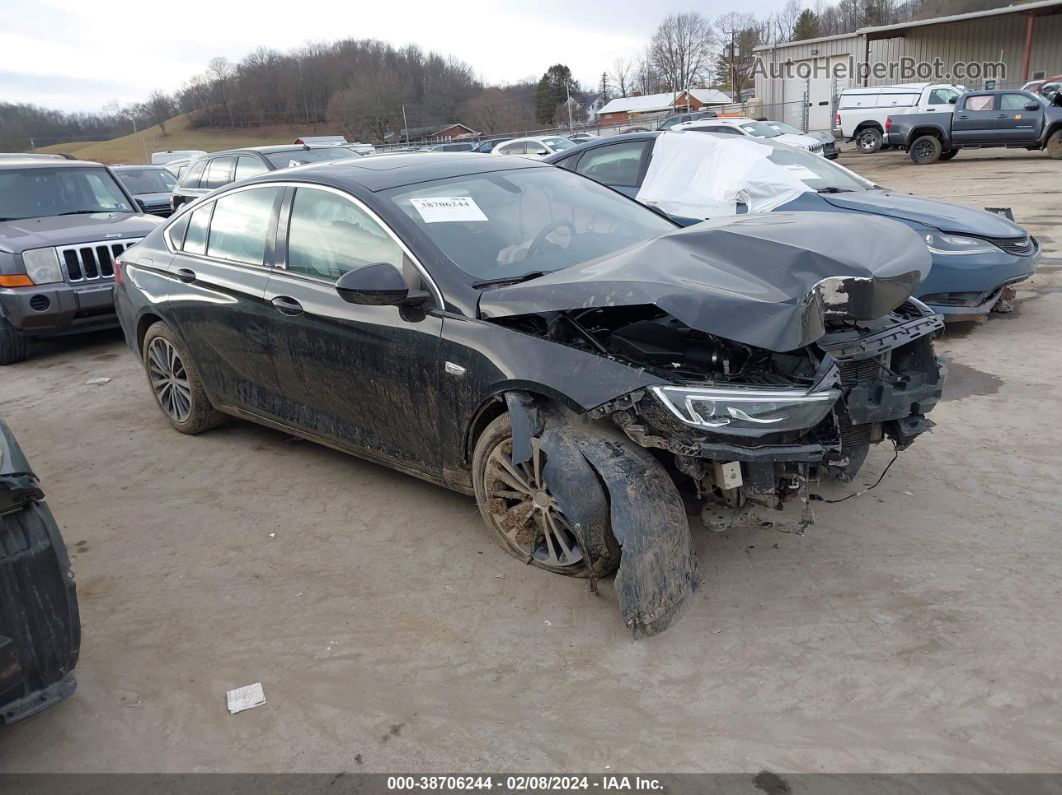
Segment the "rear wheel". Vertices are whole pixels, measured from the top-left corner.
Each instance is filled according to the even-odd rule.
[[[545,455],[533,438],[531,461],[514,465],[512,461],[512,430],[509,415],[502,415],[489,424],[479,438],[473,456],[473,477],[476,499],[482,516],[496,542],[511,555],[534,566],[569,576],[585,576],[589,574],[585,551],[566,517],[553,496],[543,474]],[[602,537],[590,539],[594,549],[607,550],[607,555],[591,559],[590,563],[597,577],[611,573],[619,564],[619,546],[608,527],[597,531]]]
[[[882,148],[883,140],[882,132],[876,128],[865,128],[856,134],[856,142],[859,152],[867,154],[874,153],[878,151]]]
[[[941,142],[936,136],[930,135],[924,135],[917,138],[911,145],[909,152],[910,157],[913,162],[918,165],[932,164],[940,159],[943,152],[943,148]]]
[[[5,365],[17,363],[26,359],[28,350],[27,340],[20,331],[4,318],[0,317],[0,365]]]
[[[225,416],[213,408],[206,394],[193,363],[175,334],[162,323],[156,323],[148,329],[143,342],[143,355],[147,377],[158,406],[174,429],[187,434],[197,434],[216,426],[225,420]]]
[[[953,158],[958,154],[959,150],[957,149],[950,149],[942,152],[940,156],[940,160],[945,161],[949,160]]]

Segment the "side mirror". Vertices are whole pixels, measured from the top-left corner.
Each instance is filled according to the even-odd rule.
[[[954,96],[949,98],[948,102],[950,103],[948,104],[956,104],[958,97]]]
[[[1035,111],[1040,109],[1039,103],[1030,101],[1024,105],[1024,109],[1028,111]]]
[[[548,150],[544,149],[546,148],[541,148],[534,153],[538,155],[544,156],[549,154]]]
[[[417,305],[425,303],[429,296],[425,291],[409,289],[400,271],[391,263],[382,262],[366,265],[347,272],[340,277],[336,284],[336,290],[342,299],[352,304],[381,306],[388,305]]]
[[[146,213],[147,209],[145,201],[141,199],[135,199],[137,205],[141,213]]]

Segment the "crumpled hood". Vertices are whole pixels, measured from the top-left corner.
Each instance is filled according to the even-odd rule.
[[[930,269],[931,259],[923,240],[910,228],[889,219],[810,212],[776,212],[703,222],[624,249],[620,252],[522,283],[484,291],[479,302],[480,316],[488,319],[545,312],[619,306],[654,305],[694,329],[772,351],[790,351],[812,343],[824,334],[827,311],[866,321],[881,317],[909,298]]]
[[[152,215],[124,213],[96,213],[90,214],[19,219],[0,223],[0,250],[18,254],[29,249],[105,240],[120,240],[124,238],[143,237],[166,220]]]
[[[1018,237],[1026,234],[1024,229],[1000,215],[939,200],[909,195],[897,194],[884,190],[871,190],[848,193],[834,194],[820,194],[825,201],[838,208],[872,213],[887,217],[907,220],[947,232],[992,237]]]

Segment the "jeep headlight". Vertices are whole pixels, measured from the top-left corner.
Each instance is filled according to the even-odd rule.
[[[59,282],[63,280],[56,249],[51,247],[24,251],[22,257],[27,275],[33,283],[38,285]]]
[[[682,422],[723,434],[743,435],[806,430],[812,428],[825,418],[840,395],[840,391],[833,389],[810,393],[797,389],[745,388],[701,388],[665,386],[650,388],[656,397]]]
[[[928,233],[923,236],[931,253],[945,255],[996,253],[1000,251],[996,246],[985,240],[977,238],[939,233]]]

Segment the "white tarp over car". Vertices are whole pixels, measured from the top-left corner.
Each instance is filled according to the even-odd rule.
[[[768,212],[811,190],[792,169],[770,162],[771,148],[746,138],[715,136],[698,132],[665,132],[658,137],[646,175],[636,198],[671,215],[689,218],[711,218],[737,214],[737,204],[742,201],[750,213]]]

